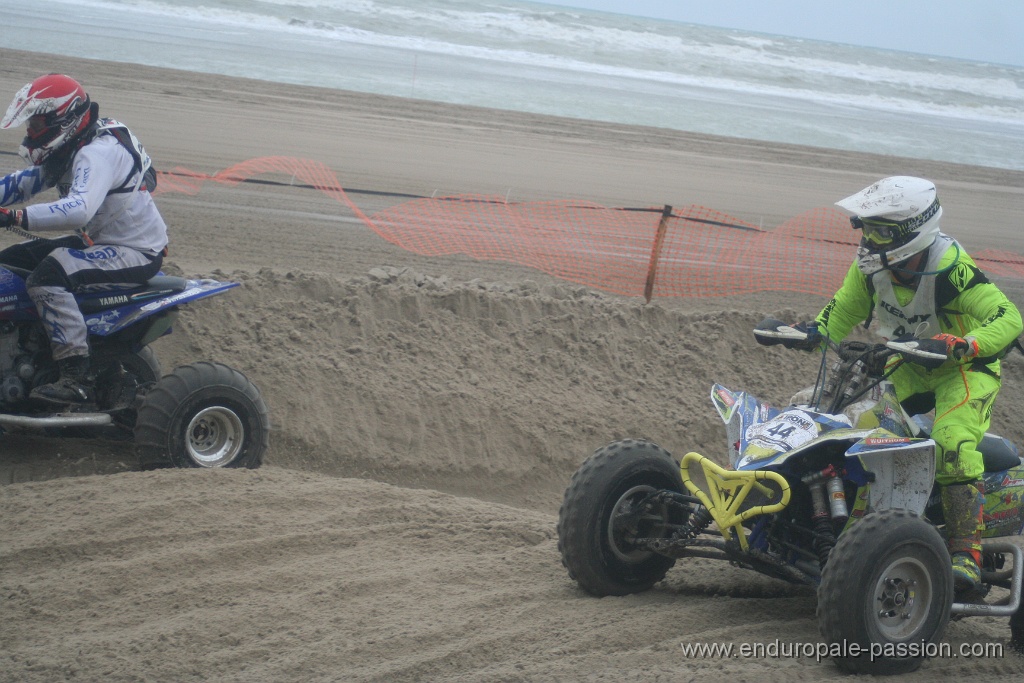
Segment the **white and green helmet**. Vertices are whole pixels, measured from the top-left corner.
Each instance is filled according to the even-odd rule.
[[[837,202],[836,205],[853,214],[850,219],[853,227],[863,231],[857,257],[858,267],[866,276],[896,266],[929,247],[940,233],[939,223],[942,213],[934,183],[924,179],[907,176],[895,176],[882,179],[859,192]]]

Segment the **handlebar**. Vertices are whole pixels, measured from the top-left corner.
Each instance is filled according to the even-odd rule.
[[[918,339],[910,337],[902,337],[877,344],[849,341],[836,343],[826,337],[824,341],[845,361],[853,361],[868,356],[879,362],[898,354],[905,360],[931,369],[939,367],[948,359],[946,343],[936,339]],[[759,344],[767,346],[782,345],[788,348],[797,348],[808,340],[808,332],[786,324],[773,318],[767,318],[754,329],[755,338]]]

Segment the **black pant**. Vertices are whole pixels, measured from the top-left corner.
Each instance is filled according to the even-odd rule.
[[[0,251],[0,264],[31,271],[35,269],[49,253],[58,248],[84,249],[87,245],[79,235],[69,235],[55,239],[36,239],[13,245]]]

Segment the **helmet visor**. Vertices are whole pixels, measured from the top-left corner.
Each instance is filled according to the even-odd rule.
[[[27,134],[22,143],[27,149],[36,149],[44,147],[52,142],[65,131],[58,125],[50,125],[45,115],[34,115],[28,119]]]
[[[47,121],[45,115],[40,114],[29,117],[27,125],[27,131],[30,136],[37,137],[48,127]]]

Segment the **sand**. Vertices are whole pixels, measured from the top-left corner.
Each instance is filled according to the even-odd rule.
[[[513,264],[410,254],[386,242],[316,190],[278,185],[208,186],[199,195],[163,194],[157,200],[173,230],[168,272],[236,279],[243,287],[187,308],[175,333],[154,345],[165,370],[195,360],[218,360],[244,371],[265,393],[274,429],[265,466],[256,471],[139,471],[129,443],[105,440],[45,439],[29,432],[0,435],[0,681],[680,681],[695,680],[826,681],[841,677],[831,663],[808,658],[686,658],[681,643],[817,643],[814,593],[709,560],[683,561],[646,594],[594,600],[577,589],[560,565],[554,532],[558,506],[571,474],[588,454],[608,441],[631,436],[650,438],[679,456],[691,449],[721,458],[725,434],[706,396],[715,380],[781,403],[814,377],[811,362],[755,346],[749,329],[767,313],[797,319],[815,314],[824,297],[767,294],[741,298],[642,301],[589,290]],[[831,151],[432,103],[0,50],[0,101],[47,70],[69,72],[83,82],[104,113],[128,123],[161,168],[213,173],[247,159],[282,154],[328,165],[367,213],[400,200],[395,194],[474,193],[506,195],[513,201],[580,199],[615,207],[699,204],[766,226],[843,197],[887,174],[923,174],[940,184],[948,229],[970,249],[992,248],[1023,252],[1024,173]],[[1008,653],[1001,659],[932,659],[912,680],[966,676],[1010,680],[1024,675],[1024,659]],[[1009,359],[992,429],[1023,444],[1024,355]],[[1006,619],[974,618],[949,624],[949,643],[1007,643]],[[15,169],[19,132],[0,135],[0,162]],[[1006,283],[1012,299],[1024,306],[1019,283]]]

